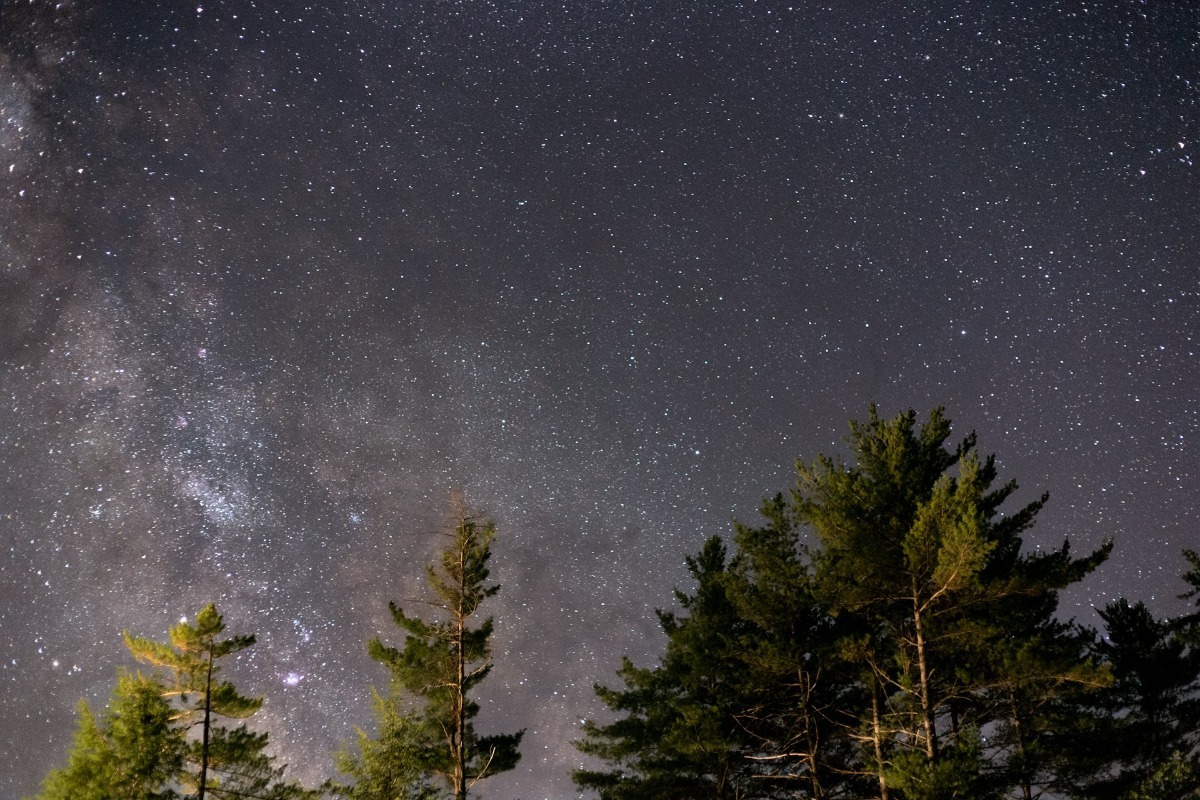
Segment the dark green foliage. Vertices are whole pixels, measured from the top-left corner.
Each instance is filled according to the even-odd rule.
[[[429,780],[435,765],[430,762],[431,749],[440,732],[430,728],[427,721],[404,713],[396,699],[383,697],[373,692],[373,708],[377,730],[374,739],[360,728],[353,747],[344,749],[335,755],[335,767],[351,779],[351,783],[337,788],[339,796],[354,800],[434,800],[445,795],[444,791]]]
[[[1088,750],[1098,762],[1097,777],[1085,785],[1079,796],[1094,798],[1123,798],[1150,791],[1148,787],[1159,785],[1165,787],[1185,775],[1195,773],[1200,742],[1200,649],[1189,646],[1176,623],[1155,619],[1145,605],[1121,600],[1107,605],[1100,613],[1106,625],[1106,635],[1093,646],[1097,655],[1112,670],[1112,687],[1100,697],[1095,732],[1087,741]]]
[[[1192,599],[1198,610],[1182,617],[1174,623],[1182,640],[1187,642],[1194,648],[1200,647],[1200,554],[1193,550],[1185,549],[1183,554],[1189,566],[1188,570],[1183,574],[1183,579],[1190,587],[1188,591],[1180,595],[1180,599]]]
[[[746,796],[754,769],[747,756],[755,752],[754,744],[738,716],[746,710],[745,666],[738,656],[744,627],[728,595],[725,548],[715,536],[687,565],[698,586],[693,595],[675,593],[687,616],[658,612],[668,639],[667,652],[658,668],[638,668],[626,659],[618,673],[627,688],[619,690],[596,686],[598,696],[611,710],[625,715],[612,724],[585,723],[585,739],[578,744],[581,751],[615,765],[610,771],[578,770],[573,777],[581,788],[597,789],[603,799],[630,800],[637,798],[709,798],[721,800]]]
[[[1086,710],[1111,681],[1109,669],[1091,652],[1092,633],[1055,617],[1059,592],[1094,570],[1108,556],[1108,545],[1080,559],[1065,546],[1045,553],[1024,551],[1022,538],[1046,500],[1045,496],[1007,515],[1000,510],[1017,489],[1015,482],[999,484],[994,458],[978,455],[974,435],[948,447],[950,425],[938,409],[919,427],[912,411],[885,421],[872,408],[867,422],[851,424],[849,465],[824,457],[796,465],[800,481],[789,498],[778,496],[763,505],[763,526],[736,526],[732,560],[716,537],[688,564],[696,583],[695,595],[678,594],[682,615],[660,614],[669,642],[659,666],[639,669],[626,660],[619,673],[624,689],[597,687],[598,696],[617,716],[610,724],[587,722],[579,748],[607,766],[575,772],[576,783],[607,798],[697,797],[931,800],[1036,797],[1065,790],[1089,772],[1071,758],[1096,717]]]
[[[79,701],[79,720],[66,766],[53,770],[46,776],[37,800],[105,800],[112,796],[109,788],[113,782],[111,771],[112,750],[100,728],[100,724],[86,702]]]
[[[428,584],[436,600],[432,604],[442,612],[442,618],[432,623],[406,614],[395,603],[389,604],[395,623],[406,632],[404,648],[396,649],[375,638],[367,645],[371,657],[389,667],[392,689],[386,698],[376,697],[377,738],[360,733],[356,751],[342,754],[339,768],[356,780],[353,786],[342,788],[343,794],[356,800],[449,797],[464,800],[473,786],[485,777],[513,769],[519,760],[519,743],[524,733],[478,736],[473,722],[480,708],[470,695],[489,674],[492,664],[489,640],[494,626],[490,617],[476,622],[483,601],[499,592],[499,586],[488,586],[488,561],[495,528],[463,514],[437,564],[428,568]]]
[[[1160,763],[1148,777],[1138,782],[1129,792],[1127,796],[1128,800],[1200,800],[1200,757],[1194,752],[1186,756],[1181,750],[1176,750],[1164,761]]]
[[[729,571],[728,592],[742,625],[738,651],[748,702],[738,719],[756,744],[754,793],[779,792],[779,796],[832,797],[865,793],[868,787],[858,772],[856,746],[846,730],[846,708],[861,698],[854,671],[832,655],[842,631],[818,599],[808,551],[801,544],[794,514],[780,494],[763,504],[761,512],[766,524],[756,528],[735,523],[736,554]]]
[[[986,665],[996,684],[983,697],[992,701],[996,722],[987,740],[988,770],[996,786],[1011,787],[1018,797],[1032,798],[1044,792],[1063,797],[1077,786],[1094,766],[1094,758],[1080,746],[1095,728],[1096,720],[1088,706],[1111,681],[1110,671],[1089,654],[1094,633],[1050,618],[1022,631],[1018,625],[1008,640],[994,640],[995,651]]]
[[[989,786],[984,774],[984,760],[978,731],[973,728],[964,728],[956,731],[955,736],[941,745],[936,758],[931,760],[921,749],[913,747],[897,748],[892,761],[885,771],[888,789],[893,795],[897,794],[907,800],[941,800],[945,798],[963,798],[967,800],[983,800],[997,796],[996,790]]]
[[[618,673],[625,688],[596,687],[597,695],[619,718],[610,724],[587,722],[578,749],[612,766],[608,769],[581,769],[573,775],[578,786],[613,800],[653,798],[845,797],[861,790],[864,783],[855,766],[855,744],[835,721],[854,690],[851,671],[823,661],[821,652],[835,645],[834,623],[815,600],[808,564],[782,498],[776,498],[762,508],[768,523],[760,528],[737,526],[738,555],[728,563],[724,544],[715,536],[686,564],[697,585],[693,594],[675,593],[683,613],[658,613],[669,643],[658,667],[640,669],[626,659]]]
[[[798,519],[810,525],[822,548],[817,557],[817,584],[830,611],[850,632],[840,653],[861,666],[875,702],[860,712],[858,729],[869,732],[871,746],[863,762],[874,761],[881,796],[895,786],[907,798],[986,797],[1004,788],[1010,779],[1029,782],[1055,759],[1039,756],[1035,771],[1027,753],[1015,756],[1017,769],[997,774],[992,767],[1004,757],[985,750],[979,731],[1021,727],[1010,715],[1042,703],[1040,693],[1064,682],[1079,684],[1102,679],[1064,666],[1052,675],[1050,660],[1039,666],[1043,681],[1025,673],[1038,648],[1020,652],[1034,638],[1074,634],[1053,626],[1058,590],[1084,577],[1108,556],[1106,547],[1082,559],[1071,558],[1068,547],[1045,555],[1023,555],[1021,534],[1031,526],[1046,497],[1004,516],[999,509],[1017,488],[1013,481],[996,487],[995,457],[980,457],[973,434],[949,449],[950,424],[937,409],[919,429],[912,411],[884,421],[872,408],[867,423],[852,423],[849,443],[856,462],[848,467],[824,457],[798,468],[800,480],[794,499]]]

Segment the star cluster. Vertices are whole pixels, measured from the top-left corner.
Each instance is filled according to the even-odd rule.
[[[1091,606],[1123,594],[1177,613],[1181,548],[1196,547],[1200,296],[1200,187],[1193,161],[1200,139],[1200,18],[1193,3],[793,3],[269,3],[229,0],[183,3],[0,2],[0,725],[0,797],[25,797],[67,750],[77,698],[102,704],[125,655],[120,630],[156,637],[212,599],[235,631],[260,637],[230,670],[242,688],[267,695],[262,719],[295,774],[316,782],[330,773],[329,753],[369,719],[369,688],[387,678],[364,654],[368,637],[395,635],[386,602],[417,596],[454,486],[496,521],[496,670],[482,694],[481,726],[528,728],[520,768],[491,782],[489,797],[568,798],[579,719],[598,713],[590,686],[610,680],[623,652],[646,664],[661,645],[654,612],[685,579],[683,557],[790,483],[792,461],[840,451],[847,418],[945,404],[960,433],[973,429],[1026,499],[1052,493],[1029,546],[1117,544],[1112,561],[1064,600],[1063,613],[1091,620]]]

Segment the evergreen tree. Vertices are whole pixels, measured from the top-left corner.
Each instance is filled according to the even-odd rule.
[[[100,723],[86,702],[82,700],[78,704],[79,720],[66,766],[52,770],[43,781],[42,789],[35,800],[107,800],[111,795],[109,787],[112,783],[111,768],[112,758],[110,746],[101,730]]]
[[[1000,790],[989,770],[980,731],[1002,718],[990,692],[998,676],[998,657],[1007,652],[1009,614],[1022,614],[1027,632],[1052,617],[1058,589],[1087,573],[1107,557],[1107,547],[1083,559],[1072,559],[1066,547],[1046,557],[1021,555],[1021,533],[1032,524],[1046,497],[1006,516],[998,510],[1017,488],[1013,481],[993,489],[997,474],[993,457],[980,458],[973,434],[952,449],[946,446],[951,427],[938,408],[919,429],[912,411],[886,421],[872,407],[867,423],[851,422],[850,448],[855,462],[848,466],[823,455],[812,464],[798,463],[799,484],[793,495],[796,518],[811,526],[821,546],[816,556],[816,579],[821,597],[844,630],[842,653],[861,665],[866,700],[857,725],[867,747],[862,760],[873,763],[880,796],[886,800],[898,788],[906,800],[960,797],[986,798]]]
[[[721,541],[713,538],[689,565],[698,585],[695,596],[678,595],[687,617],[663,616],[668,648],[658,667],[644,670],[623,662],[624,689],[597,688],[598,695],[619,717],[608,725],[586,722],[580,750],[607,763],[608,768],[577,771],[576,783],[607,798],[680,797],[878,797],[884,800],[932,800],[1061,794],[1090,771],[1077,746],[1097,721],[1087,708],[1111,679],[1107,667],[1089,652],[1093,633],[1056,617],[1059,592],[1093,571],[1109,555],[1109,544],[1080,559],[1065,544],[1058,550],[1025,552],[1021,534],[1032,525],[1045,496],[1007,515],[999,510],[1018,488],[1014,482],[998,485],[995,460],[978,455],[974,435],[949,448],[950,425],[938,408],[920,428],[912,411],[884,421],[872,407],[866,423],[851,423],[849,466],[827,457],[797,465],[799,481],[789,500],[779,496],[764,504],[765,526],[736,526],[734,556],[727,565]],[[805,526],[815,535],[811,551],[800,537]]]
[[[382,697],[378,692],[372,692],[372,702],[377,731],[374,738],[362,729],[358,729],[354,748],[344,748],[335,755],[335,768],[351,778],[351,784],[334,786],[338,796],[351,800],[435,800],[445,795],[440,786],[429,780],[434,767],[430,762],[430,751],[437,745],[438,731],[429,726],[428,720],[406,713],[396,697]]]
[[[817,599],[808,551],[802,546],[795,517],[781,494],[762,505],[761,512],[766,524],[754,528],[735,522],[735,555],[729,569],[728,593],[740,619],[743,633],[738,648],[750,701],[739,714],[740,725],[752,736],[760,752],[749,757],[757,764],[756,791],[768,789],[789,797],[800,796],[816,800],[868,793],[855,737],[848,734],[846,708],[862,699],[856,676],[836,650],[840,629]]]
[[[1179,776],[1200,772],[1196,754],[1200,741],[1200,649],[1189,646],[1172,621],[1156,619],[1142,602],[1131,604],[1122,598],[1099,611],[1106,625],[1105,637],[1095,644],[1095,650],[1113,672],[1112,688],[1103,696],[1099,710],[1101,723],[1087,746],[1099,760],[1098,776],[1078,794],[1090,798],[1123,798],[1177,782]]]
[[[98,719],[85,702],[79,702],[80,718],[67,765],[49,773],[36,800],[173,800],[179,796],[173,789],[173,779],[182,765],[184,742],[182,732],[173,725],[174,710],[164,699],[164,686],[156,678],[124,673],[119,678],[106,712]]]
[[[986,754],[994,784],[1025,800],[1032,800],[1046,793],[1059,797],[1068,795],[1094,768],[1094,759],[1080,744],[1091,736],[1098,721],[1089,708],[1101,691],[1111,683],[1111,673],[1089,653],[1095,634],[1074,624],[1051,619],[1008,639],[992,638],[994,649],[986,671],[993,676],[994,685],[987,695],[994,703],[996,722],[988,738]]]
[[[499,585],[487,586],[489,553],[495,526],[461,513],[450,544],[427,572],[428,583],[443,618],[432,622],[408,615],[393,602],[389,606],[395,623],[406,632],[404,648],[396,649],[375,638],[367,645],[370,656],[390,669],[392,688],[387,698],[376,697],[377,737],[359,736],[357,753],[346,753],[340,758],[341,769],[357,781],[342,792],[355,800],[383,800],[387,798],[428,798],[446,796],[464,800],[474,785],[486,777],[513,769],[519,759],[519,743],[524,733],[478,736],[473,725],[480,706],[470,697],[493,667],[489,640],[494,626],[491,617],[477,622],[482,602],[498,593]]]
[[[256,640],[252,634],[219,639],[226,627],[214,604],[209,604],[198,613],[194,625],[184,621],[170,628],[170,644],[125,634],[126,645],[137,660],[166,670],[171,677],[162,695],[172,700],[174,724],[184,730],[200,729],[198,737],[189,740],[184,758],[192,768],[180,770],[176,778],[182,786],[202,800],[210,793],[220,798],[266,798],[270,800],[286,800],[309,797],[310,793],[293,784],[282,781],[283,767],[275,765],[273,757],[267,754],[268,735],[249,731],[244,724],[229,729],[220,720],[241,720],[249,717],[262,707],[262,699],[242,696],[231,683],[218,678],[221,669],[218,660],[251,646]]]
[[[578,769],[572,777],[581,789],[595,789],[604,800],[732,800],[751,796],[757,765],[751,758],[759,749],[740,719],[754,701],[747,691],[745,665],[739,654],[745,627],[728,595],[726,551],[719,537],[710,538],[696,557],[687,559],[688,570],[697,583],[694,595],[675,592],[685,616],[659,611],[658,616],[668,640],[666,653],[656,668],[639,668],[625,658],[618,673],[626,688],[594,687],[603,704],[624,716],[605,726],[588,720],[584,725],[584,739],[576,744],[581,751],[613,765],[609,770]]]
[[[1195,753],[1185,754],[1177,749],[1147,777],[1130,790],[1127,800],[1200,800],[1200,760]]]
[[[995,543],[987,540],[982,504],[988,478],[969,438],[954,451],[944,447],[951,428],[938,409],[920,430],[914,430],[915,414],[910,412],[889,421],[881,420],[872,406],[868,423],[852,423],[850,445],[857,462],[848,468],[824,456],[811,465],[797,464],[801,484],[793,494],[800,518],[811,525],[822,546],[817,579],[834,615],[854,617],[861,632],[845,651],[868,666],[873,713],[860,726],[870,731],[880,794],[887,799],[890,786],[903,785],[907,797],[953,795],[978,774],[977,751],[968,737],[961,748],[953,747],[946,720],[950,711],[950,698],[959,695],[953,670],[938,669],[937,648],[948,634],[945,624],[959,595],[972,595]],[[947,471],[957,464],[960,474],[954,478]]]
[[[1192,600],[1197,607],[1196,611],[1181,617],[1175,621],[1174,626],[1180,633],[1180,638],[1194,648],[1200,648],[1200,553],[1190,549],[1186,549],[1182,552],[1189,567],[1182,577],[1190,588],[1179,596],[1180,599]]]
[[[1082,579],[1106,559],[1112,545],[1106,544],[1085,558],[1073,558],[1066,543],[1058,550],[1015,553],[1005,558],[1001,547],[984,578],[989,600],[969,615],[963,629],[975,632],[955,654],[961,669],[973,674],[973,684],[983,683],[991,687],[972,694],[972,702],[980,707],[983,720],[993,720],[984,753],[993,785],[1028,800],[1046,793],[1061,797],[1078,785],[1090,770],[1088,753],[1079,747],[1098,723],[1090,709],[1096,697],[1111,683],[1111,673],[1091,651],[1096,633],[1073,622],[1057,618],[1059,592]]]
[[[604,800],[798,798],[818,800],[862,796],[867,792],[854,738],[845,725],[845,707],[858,699],[854,672],[838,657],[835,623],[816,599],[807,553],[800,545],[794,517],[781,495],[763,504],[764,525],[757,527],[735,524],[735,555],[729,560],[721,537],[712,537],[686,564],[696,585],[693,594],[675,591],[682,613],[657,612],[667,639],[666,652],[656,667],[640,668],[625,658],[618,673],[624,688],[596,687],[597,697],[619,717],[609,724],[586,721],[579,750],[606,763],[607,769],[578,769],[573,776],[579,788],[596,790]]]

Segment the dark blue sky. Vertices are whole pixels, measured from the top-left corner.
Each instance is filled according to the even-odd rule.
[[[416,595],[454,485],[496,521],[497,668],[483,693],[482,727],[528,727],[521,767],[486,788],[487,797],[568,798],[579,719],[599,712],[590,685],[611,679],[623,652],[647,664],[661,645],[653,612],[685,578],[682,558],[790,483],[793,460],[840,452],[848,418],[940,406],[1023,486],[1013,505],[1051,492],[1029,546],[1117,541],[1111,562],[1064,599],[1063,614],[1092,620],[1090,607],[1122,594],[1176,613],[1182,547],[1198,547],[1200,207],[1200,17],[1193,2],[912,3],[375,3],[95,3],[0,0],[0,741],[0,797],[20,798],[66,753],[78,697],[102,704],[122,664],[121,628],[151,637],[215,599],[234,631],[258,633],[259,643],[231,672],[243,687],[268,696],[264,718],[292,769],[314,781],[328,774],[328,751],[369,720],[368,688],[387,677],[364,654],[368,637],[394,635],[385,604]]]

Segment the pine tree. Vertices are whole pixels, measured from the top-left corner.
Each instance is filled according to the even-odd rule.
[[[104,736],[99,722],[87,703],[81,700],[78,706],[79,720],[66,766],[52,770],[44,779],[41,791],[35,800],[105,800],[109,795],[108,789],[112,782],[111,769],[111,748]]]
[[[1200,758],[1194,753],[1186,754],[1181,750],[1176,750],[1147,777],[1129,791],[1127,800],[1200,800]]]
[[[984,696],[992,701],[996,719],[988,738],[986,754],[994,785],[1016,793],[1023,800],[1030,800],[1048,793],[1052,796],[1064,796],[1089,774],[1091,759],[1079,746],[1093,731],[1097,722],[1089,707],[1111,681],[1111,673],[1089,653],[1095,633],[1071,623],[1048,619],[1031,631],[1010,634],[1010,639],[992,638],[993,652],[982,672],[993,676],[993,686]]]
[[[173,703],[175,724],[184,730],[199,729],[199,738],[190,739],[185,758],[192,768],[179,771],[178,780],[200,800],[210,793],[218,797],[286,799],[307,797],[312,795],[296,785],[282,781],[283,767],[276,766],[273,757],[267,754],[268,735],[249,731],[244,724],[228,729],[220,720],[240,720],[250,717],[262,707],[263,699],[240,695],[233,684],[218,677],[221,670],[218,660],[250,647],[256,640],[252,634],[219,639],[226,627],[214,604],[209,604],[198,613],[194,625],[184,621],[170,628],[170,644],[125,634],[126,645],[137,660],[166,670],[171,677],[163,692]]]
[[[767,525],[736,527],[732,560],[716,536],[687,564],[697,585],[694,595],[677,593],[683,614],[660,614],[668,644],[659,665],[641,669],[625,659],[619,674],[625,686],[595,690],[617,718],[608,724],[586,722],[580,750],[603,761],[606,768],[578,770],[574,781],[608,800],[655,798],[831,798],[872,796],[887,800],[1077,797],[1098,800],[1196,800],[1200,765],[1200,612],[1157,621],[1143,605],[1121,601],[1102,610],[1106,637],[1058,615],[1059,594],[1098,568],[1111,553],[1111,542],[1079,558],[1069,548],[1027,550],[1022,539],[1047,499],[1043,497],[1008,515],[1000,509],[1018,488],[1014,481],[997,486],[995,460],[978,455],[973,434],[949,449],[949,423],[937,409],[919,429],[912,411],[884,421],[873,408],[867,423],[852,423],[850,466],[826,457],[798,465],[799,483],[789,502],[780,496],[763,505]],[[1200,605],[1200,554],[1186,550],[1188,598]],[[806,548],[800,532],[808,526],[816,544]]]
[[[513,769],[519,760],[519,744],[524,732],[479,736],[473,724],[480,708],[471,696],[492,669],[490,642],[494,622],[489,618],[478,621],[481,604],[500,590],[498,585],[487,586],[491,542],[495,527],[461,512],[449,546],[441,553],[438,563],[427,568],[427,581],[441,618],[432,622],[407,614],[393,602],[389,606],[395,623],[406,632],[405,645],[399,650],[373,638],[367,647],[371,657],[389,667],[393,686],[388,697],[376,699],[377,738],[359,735],[358,752],[342,755],[341,769],[357,781],[342,792],[357,800],[448,796],[461,800],[484,778]]]
[[[869,669],[873,707],[869,724],[881,796],[888,797],[889,784],[903,786],[907,797],[933,796],[951,791],[941,783],[951,780],[960,783],[979,772],[973,747],[954,748],[947,731],[953,671],[936,668],[937,647],[947,632],[941,624],[957,595],[973,593],[994,543],[987,540],[981,506],[988,476],[969,439],[953,451],[943,446],[951,430],[938,409],[919,431],[914,430],[915,416],[911,411],[890,421],[881,420],[872,406],[868,423],[852,423],[850,445],[857,463],[847,468],[824,456],[812,465],[797,464],[801,484],[793,495],[800,518],[811,525],[823,546],[817,573],[832,613],[857,617],[866,636],[851,649]],[[957,464],[960,474],[953,478],[947,471]]]
[[[845,727],[845,706],[859,699],[853,672],[837,654],[836,624],[815,597],[808,553],[800,544],[795,519],[781,495],[763,504],[764,525],[753,527],[736,523],[732,560],[719,536],[710,537],[698,554],[685,560],[696,587],[692,593],[675,592],[681,613],[657,612],[668,641],[659,665],[642,669],[625,658],[618,672],[623,688],[595,687],[599,699],[619,716],[608,724],[586,721],[579,750],[604,762],[605,768],[579,769],[573,776],[578,787],[597,791],[603,800],[797,798],[818,800],[867,794],[855,741]]]
[[[580,749],[606,762],[607,769],[580,770],[575,783],[606,798],[681,797],[878,797],[884,800],[933,800],[1061,793],[1088,771],[1072,763],[1076,743],[1095,721],[1087,706],[1110,679],[1106,668],[1090,655],[1091,632],[1056,618],[1059,592],[1088,574],[1107,558],[1110,545],[1077,559],[1065,543],[1059,550],[1024,552],[1022,537],[1046,500],[1045,496],[1007,515],[999,510],[1017,489],[1015,482],[998,485],[994,458],[979,456],[973,434],[951,449],[949,423],[938,408],[919,429],[913,411],[884,421],[873,407],[866,423],[851,423],[849,466],[826,457],[797,465],[799,481],[789,500],[779,496],[764,504],[765,526],[736,526],[734,558],[727,564],[718,538],[688,563],[698,584],[695,596],[679,595],[686,617],[664,616],[668,648],[659,666],[645,670],[623,662],[624,689],[597,688],[600,699],[619,716],[610,724],[586,723]],[[806,526],[814,536],[811,550],[801,536]]]
[[[372,691],[372,703],[377,731],[374,737],[359,728],[353,748],[347,747],[335,754],[335,768],[351,778],[351,784],[334,786],[337,795],[348,800],[436,800],[445,795],[440,786],[430,780],[434,765],[430,763],[431,752],[436,746],[439,731],[429,726],[429,721],[406,713],[397,697],[386,697]]]
[[[80,718],[67,765],[49,773],[36,800],[173,800],[178,797],[173,788],[173,780],[182,763],[184,747],[183,733],[173,725],[174,710],[164,699],[164,686],[154,677],[123,673],[119,678],[106,712],[98,719],[85,702],[80,701],[79,712]]]
[[[864,762],[873,762],[880,796],[886,800],[899,788],[906,800],[969,796],[982,799],[1000,791],[980,731],[1006,718],[993,690],[1003,671],[1000,657],[1053,617],[1058,589],[1084,576],[1107,557],[1107,546],[1084,558],[1071,559],[1067,546],[1046,556],[1022,554],[1021,533],[1031,526],[1046,496],[1006,516],[998,510],[1017,488],[1013,481],[993,489],[997,474],[994,457],[980,458],[973,434],[953,448],[946,446],[951,427],[939,408],[918,429],[913,411],[884,421],[872,406],[867,423],[851,422],[850,448],[855,462],[848,466],[823,456],[810,465],[798,463],[799,484],[793,495],[796,517],[811,527],[821,546],[815,557],[819,595],[844,630],[843,655],[861,665],[865,702],[856,728],[864,732]]]
[[[1099,762],[1098,776],[1078,794],[1091,798],[1121,798],[1132,793],[1146,794],[1156,783],[1166,787],[1173,775],[1200,772],[1197,750],[1200,745],[1200,649],[1189,646],[1172,620],[1158,620],[1141,601],[1133,604],[1121,598],[1099,612],[1106,625],[1105,637],[1095,644],[1096,653],[1112,671],[1112,686],[1101,699],[1099,727],[1087,745]]]
[[[1030,800],[1044,793],[1062,797],[1088,775],[1088,755],[1078,747],[1098,722],[1090,707],[1112,681],[1110,670],[1093,654],[1094,631],[1057,617],[1059,591],[1088,575],[1109,555],[1110,544],[1083,558],[1073,558],[1066,543],[1058,550],[1016,554],[1011,558],[994,559],[984,583],[991,589],[986,602],[959,629],[976,633],[958,651],[959,663],[974,676],[973,682],[991,685],[971,697],[992,719],[985,753],[994,786],[1014,790],[1024,800]]]
[[[817,598],[809,553],[801,543],[796,518],[781,494],[762,504],[763,525],[754,527],[735,522],[735,554],[729,569],[728,592],[744,631],[738,646],[750,703],[738,714],[740,724],[755,741],[760,752],[750,757],[759,767],[755,777],[756,791],[768,790],[815,799],[867,794],[855,737],[848,734],[846,708],[862,699],[855,675],[837,651],[838,625]]]
[[[1174,624],[1175,628],[1179,631],[1181,639],[1194,648],[1200,648],[1200,553],[1190,549],[1186,549],[1182,552],[1189,567],[1182,577],[1189,587],[1188,591],[1179,595],[1179,599],[1192,600],[1198,609],[1189,614],[1181,616]]]
[[[580,751],[612,765],[608,770],[578,769],[572,776],[578,787],[597,791],[603,800],[732,800],[750,796],[758,765],[750,758],[760,750],[740,718],[754,702],[747,690],[745,665],[740,652],[746,629],[728,594],[726,549],[718,536],[710,538],[697,556],[687,558],[688,569],[697,584],[694,594],[675,593],[685,615],[657,612],[668,641],[666,653],[657,667],[641,669],[625,658],[618,673],[625,688],[594,687],[603,704],[623,716],[610,724],[584,723],[584,738],[576,744]]]

